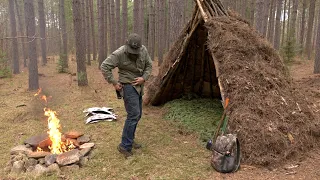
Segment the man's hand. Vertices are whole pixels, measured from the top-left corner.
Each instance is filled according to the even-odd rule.
[[[137,77],[139,78],[135,78],[135,79],[132,83],[132,85],[140,85],[144,84],[145,80],[141,77]]]
[[[119,91],[122,89],[122,84],[118,83],[113,85],[116,90]]]

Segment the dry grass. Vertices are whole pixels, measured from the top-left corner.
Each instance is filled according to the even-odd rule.
[[[51,61],[47,67],[39,67],[39,72],[46,75],[40,78],[40,84],[44,89],[44,94],[53,96],[48,106],[58,112],[63,128],[63,132],[74,129],[92,136],[92,140],[96,143],[96,147],[93,158],[83,167],[79,171],[72,173],[65,173],[60,176],[38,177],[23,175],[17,176],[7,175],[3,170],[10,158],[9,153],[11,148],[33,135],[46,131],[47,125],[46,119],[43,114],[43,104],[32,95],[36,92],[28,92],[27,69],[23,69],[24,72],[9,79],[0,79],[0,107],[1,111],[0,118],[0,142],[1,146],[0,153],[0,179],[16,178],[21,179],[82,179],[89,180],[112,179],[133,179],[137,180],[150,179],[230,179],[235,180],[250,179],[254,180],[265,179],[319,179],[320,155],[318,150],[300,163],[300,166],[295,170],[299,173],[292,175],[285,175],[286,171],[282,168],[272,171],[243,164],[239,172],[232,174],[219,174],[210,167],[209,160],[211,154],[202,146],[197,134],[193,133],[181,134],[180,126],[172,122],[163,119],[164,110],[162,108],[144,107],[144,114],[137,130],[138,141],[144,144],[144,149],[134,151],[135,155],[126,161],[117,151],[116,147],[119,143],[122,129],[125,118],[125,113],[122,101],[117,100],[112,86],[106,84],[95,64],[87,69],[89,76],[90,87],[80,88],[69,74],[56,74],[56,63]],[[120,116],[118,122],[108,122],[89,125],[84,125],[83,109],[93,106],[106,106],[113,107]],[[70,71],[75,73],[75,65],[72,61]],[[26,107],[15,108],[21,104],[26,104]],[[311,72],[310,68],[305,70]]]
[[[45,67],[39,67],[39,73],[44,74],[40,79],[40,85],[47,96],[53,96],[47,106],[56,111],[61,122],[63,132],[71,130],[81,131],[91,136],[97,148],[93,151],[94,156],[88,163],[88,164],[75,173],[62,175],[66,179],[130,179],[134,178],[143,179],[206,179],[217,175],[210,166],[209,162],[210,152],[205,149],[198,140],[198,134],[193,134],[183,135],[179,134],[179,126],[162,119],[163,110],[159,108],[149,107],[144,107],[144,114],[137,130],[137,139],[145,146],[140,150],[134,151],[134,156],[126,161],[117,151],[116,147],[119,143],[123,125],[125,118],[125,113],[122,100],[117,100],[112,86],[106,84],[95,63],[87,69],[89,79],[90,87],[78,87],[74,76],[67,74],[58,74],[56,70],[56,62],[51,62]],[[1,135],[0,136],[1,145],[0,154],[0,179],[8,177],[3,170],[6,164],[9,160],[9,152],[11,148],[22,143],[28,137],[47,131],[47,123],[42,110],[44,106],[41,101],[33,96],[34,92],[28,91],[28,78],[27,69],[23,69],[22,73],[10,79],[0,79],[1,96],[0,103],[1,112],[0,117],[1,121],[0,126]],[[112,107],[119,116],[118,122],[105,122],[89,125],[85,125],[82,111],[86,108],[95,106],[105,106]],[[33,177],[27,176],[10,176],[11,177],[16,177],[24,179],[33,179]],[[41,177],[38,179],[57,179],[56,175],[49,177]],[[75,72],[75,65],[72,61],[70,71]],[[26,106],[17,108],[16,105],[25,104]]]

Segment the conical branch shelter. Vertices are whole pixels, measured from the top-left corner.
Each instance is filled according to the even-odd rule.
[[[317,145],[320,132],[320,125],[317,106],[311,102],[306,101],[305,97],[294,85],[277,51],[246,22],[232,12],[226,11],[219,0],[196,0],[196,6],[192,18],[182,32],[179,38],[171,48],[160,68],[158,76],[152,78],[147,86],[146,99],[153,105],[160,105],[177,98],[190,95],[211,98],[219,98],[224,100],[227,96],[230,100],[227,113],[229,117],[228,131],[237,134],[242,146],[242,158],[245,163],[261,165],[277,165],[281,162],[304,155]]]
[[[224,101],[224,93],[223,86],[219,77],[219,63],[216,59],[206,43],[208,35],[208,29],[203,26],[210,18],[217,16],[228,16],[228,14],[224,8],[220,1],[214,0],[203,1],[197,0],[197,5],[193,14],[192,19],[185,28],[182,35],[172,48],[169,54],[170,57],[176,57],[162,67],[160,75],[164,73],[162,78],[162,82],[160,87],[151,101],[152,105],[159,105],[171,100],[181,97],[181,95],[192,94],[197,94],[203,97],[209,97],[222,98]]]

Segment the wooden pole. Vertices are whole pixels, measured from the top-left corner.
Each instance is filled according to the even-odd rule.
[[[196,0],[197,3],[199,8],[204,21],[207,22],[208,21],[208,17],[203,8],[200,1],[198,0]]]

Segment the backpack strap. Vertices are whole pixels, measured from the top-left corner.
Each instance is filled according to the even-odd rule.
[[[233,172],[235,172],[239,169],[240,165],[241,155],[240,143],[237,137],[236,140],[236,152],[237,150],[236,159],[235,166]]]

